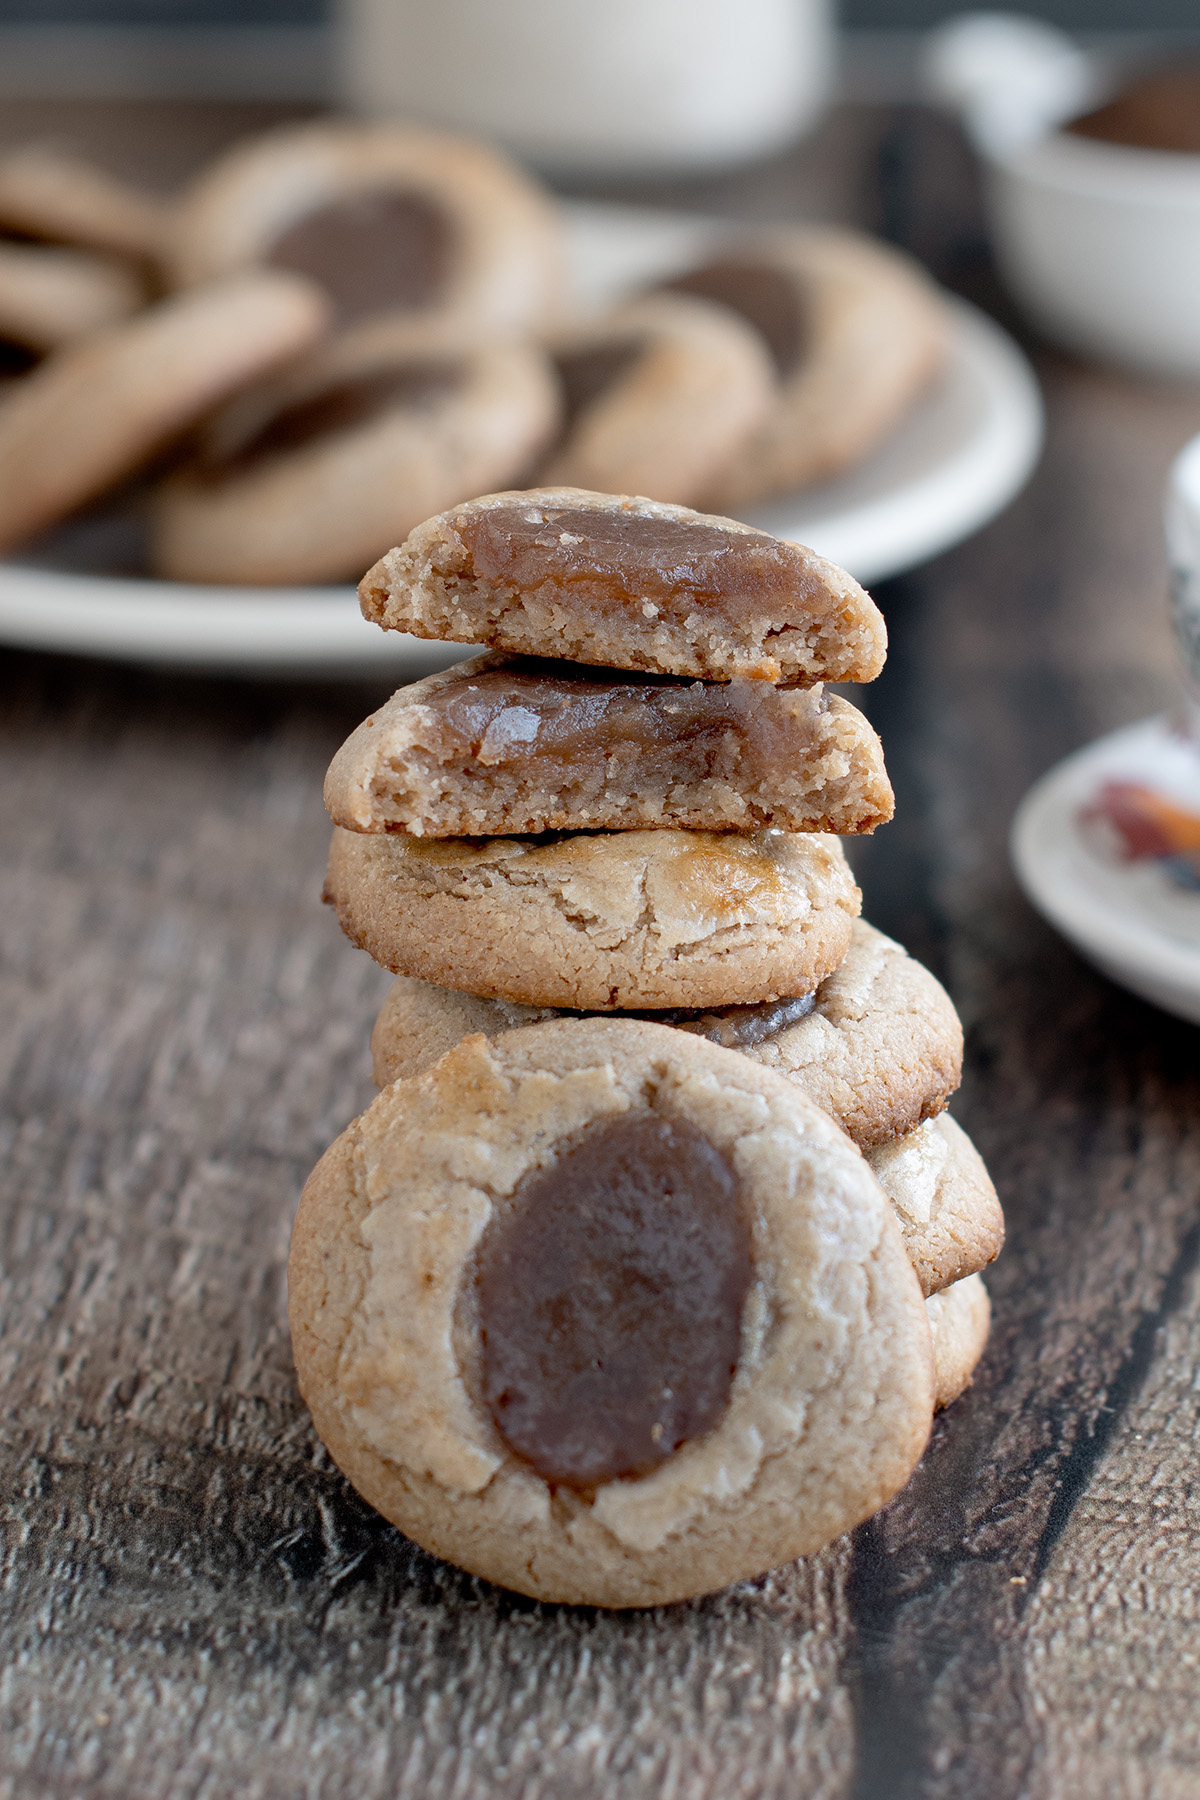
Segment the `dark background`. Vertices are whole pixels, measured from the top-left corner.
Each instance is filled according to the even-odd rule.
[[[323,0],[0,0],[0,24],[58,24],[67,23],[143,25],[311,25],[325,21],[331,8]],[[1068,27],[1082,30],[1192,28],[1200,23],[1198,0],[1041,0],[1020,9]],[[842,0],[841,15],[845,25],[884,28],[921,27],[965,9],[964,0]]]

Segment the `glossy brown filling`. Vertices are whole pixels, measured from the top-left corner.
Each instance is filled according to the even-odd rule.
[[[803,304],[795,282],[787,273],[771,265],[732,259],[715,261],[665,283],[667,290],[689,294],[723,305],[743,317],[765,340],[779,374],[785,377],[794,371],[805,352],[806,326]]]
[[[651,781],[660,776],[672,783],[687,779],[760,779],[777,773],[802,752],[811,736],[804,715],[788,710],[789,691],[746,677],[720,684],[600,669],[529,658],[449,682],[424,703],[437,719],[436,755],[445,760],[455,757],[535,778],[540,761],[567,776],[577,770],[603,768],[608,780]],[[822,692],[804,703],[816,714],[828,704]]]
[[[219,467],[223,474],[272,455],[295,452],[319,438],[369,427],[385,414],[397,409],[425,411],[455,391],[465,378],[459,366],[432,364],[376,371],[338,383],[276,414],[231,457],[220,460]]]
[[[473,577],[527,592],[549,584],[569,591],[573,600],[614,610],[637,606],[639,621],[652,628],[656,602],[671,609],[716,603],[726,612],[753,609],[788,617],[795,598],[794,549],[763,532],[738,533],[702,518],[680,519],[609,510],[515,502],[459,515],[454,526],[468,553]]]
[[[740,1349],[742,1315],[752,1276],[749,1225],[736,1180],[724,1156],[689,1122],[644,1115],[591,1125],[547,1167],[527,1174],[480,1242],[475,1284],[484,1395],[497,1428],[511,1449],[549,1482],[586,1490],[612,1479],[648,1474],[688,1441],[714,1428],[727,1407]]]
[[[383,188],[354,191],[303,215],[276,239],[268,258],[270,264],[306,275],[323,286],[334,302],[340,322],[344,324],[378,312],[424,308],[435,304],[444,292],[452,263],[453,229],[446,213],[419,195]]]
[[[1067,130],[1073,134],[1114,143],[1169,152],[1200,154],[1200,66],[1151,73],[1127,85],[1106,104],[1071,122]]]

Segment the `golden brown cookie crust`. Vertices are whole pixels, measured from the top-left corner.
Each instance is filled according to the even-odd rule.
[[[901,947],[861,919],[855,919],[845,960],[817,988],[813,1013],[785,1029],[770,1042],[750,1046],[741,1052],[791,1078],[865,1150],[904,1136],[941,1111],[961,1078],[962,1031],[951,1001],[936,979]],[[553,1009],[524,1006],[400,977],[392,987],[379,1014],[372,1039],[376,1081],[381,1085],[418,1073],[472,1030],[494,1037],[514,1026],[553,1016]],[[720,1016],[692,1024],[692,1031],[721,1031]]]
[[[990,1175],[967,1134],[944,1112],[896,1138],[865,1150],[869,1164],[894,1206],[909,1257],[927,1297],[994,1262],[1004,1244],[1004,1218]],[[453,991],[401,976],[389,991],[371,1038],[376,1083],[380,1086],[421,1073],[467,1035],[479,1031],[494,1041],[509,1030],[562,1014]],[[863,1068],[867,1079],[886,1081],[890,1076],[887,1021],[880,1018],[871,1045],[862,1051],[880,1064]],[[865,927],[859,920],[848,960],[864,954]],[[927,1070],[927,1079],[936,1084],[937,1068]]]
[[[24,379],[0,412],[0,547],[5,547],[49,524],[125,476],[242,385],[312,345],[325,326],[328,311],[320,291],[296,277],[258,271],[235,276],[150,308],[128,321],[55,353]]]
[[[844,958],[861,901],[838,840],[828,835],[770,832],[747,834],[659,831],[580,834],[551,838],[425,839],[334,830],[325,890],[346,934],[383,966],[433,983],[501,999],[593,1012],[645,1007],[704,1007],[808,993]]]
[[[533,346],[480,346],[414,359],[406,326],[345,337],[267,388],[238,397],[209,433],[212,446],[236,453],[239,428],[249,437],[292,409],[321,403],[321,397],[404,374],[429,391],[408,401],[401,396],[355,423],[326,430],[295,446],[249,460],[193,466],[162,487],[153,516],[152,556],[162,574],[185,581],[276,584],[352,580],[386,545],[438,508],[473,490],[511,477],[551,435],[557,415],[557,394],[547,361]]]
[[[707,1042],[634,1021],[570,1020],[513,1032],[498,1046],[473,1036],[419,1080],[390,1087],[322,1158],[301,1199],[289,1268],[290,1314],[300,1386],[331,1455],[366,1499],[424,1547],[476,1573],[541,1599],[631,1608],[711,1591],[817,1549],[879,1508],[907,1479],[926,1442],[934,1394],[928,1318],[885,1196],[844,1135],[782,1080]],[[603,1483],[591,1497],[547,1484],[505,1446],[479,1399],[466,1269],[496,1204],[587,1122],[655,1111],[694,1123],[735,1169],[752,1219],[754,1282],[743,1314],[742,1347],[728,1407],[716,1426],[646,1476]]]
[[[358,588],[364,616],[389,630],[592,664],[725,681],[737,676],[810,684],[825,680],[869,681],[879,673],[886,655],[886,628],[870,596],[846,572],[801,545],[782,542],[739,522],[639,497],[563,487],[487,494],[426,521],[370,569]],[[591,514],[606,540],[620,541],[623,527],[698,532],[697,555],[703,559],[705,529],[745,543],[745,554],[770,564],[773,592],[744,592],[727,573],[724,548],[715,555],[721,570],[702,569],[703,588],[693,576],[655,586],[656,600],[646,594],[637,556],[612,579],[594,553],[567,548],[562,555],[594,571],[588,580],[547,578],[531,590],[476,572],[471,536],[512,516],[543,536],[551,562],[559,545],[575,546]]]
[[[933,1342],[936,1377],[936,1408],[940,1410],[955,1401],[970,1384],[985,1347],[990,1327],[991,1307],[985,1284],[977,1273],[928,1298],[926,1304]]]
[[[530,485],[637,494],[687,506],[695,504],[765,416],[775,394],[770,359],[757,333],[729,310],[687,297],[659,294],[631,301],[599,320],[553,338],[547,347],[564,371],[620,362],[619,371],[569,417],[566,432]],[[574,383],[566,379],[568,399]]]
[[[1003,1248],[1005,1233],[1003,1213],[987,1168],[966,1132],[945,1112],[904,1136],[867,1152],[873,1170],[894,1204],[909,1254],[927,1298],[957,1284],[991,1264]]]
[[[893,801],[878,738],[864,717],[844,699],[818,688],[779,689],[765,682],[648,685],[582,665],[538,664],[490,652],[402,689],[363,722],[334,756],[325,783],[325,803],[335,823],[353,831],[403,831],[415,836],[489,836],[567,830],[656,828],[857,832],[871,829],[891,816]],[[453,698],[459,713],[471,682],[506,678],[517,684],[480,739],[463,740],[461,726],[440,709]],[[597,744],[596,709],[606,706],[618,721]],[[580,722],[578,741],[569,736],[572,715]]]

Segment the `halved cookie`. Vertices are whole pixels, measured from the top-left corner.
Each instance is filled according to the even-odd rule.
[[[833,476],[861,459],[894,425],[944,360],[949,319],[942,296],[915,263],[892,248],[862,234],[826,227],[778,227],[738,239],[725,255],[664,285],[671,291],[698,296],[729,307],[757,329],[771,351],[778,377],[775,403],[750,439],[706,490],[702,504],[733,512],[752,502]]]
[[[549,341],[563,391],[564,418],[560,439],[538,470],[532,485],[577,487],[604,492],[643,494],[657,500],[693,505],[766,415],[774,394],[772,367],[765,345],[751,327],[725,309],[681,295],[649,295]]]
[[[905,1483],[927,1440],[934,1396],[929,1319],[887,1201],[869,1169],[833,1123],[780,1078],[704,1041],[633,1020],[569,1020],[462,1043],[423,1077],[388,1088],[327,1152],[304,1189],[289,1260],[289,1307],[300,1388],[332,1457],[367,1500],[424,1547],[476,1573],[542,1599],[634,1608],[702,1594],[818,1549],[882,1506]]]
[[[769,831],[743,834],[666,830],[471,839],[435,839],[334,830],[325,889],[346,935],[385,967],[440,985],[524,1003],[600,1011],[645,1007],[728,1005],[735,994],[761,1000],[809,992],[844,959],[861,901],[837,837]]]
[[[356,730],[333,758],[325,784],[325,802],[335,823],[356,831],[404,831],[416,836],[508,835],[556,830],[673,827],[716,830],[777,829],[850,833],[870,830],[891,817],[893,800],[877,735],[855,707],[820,688],[782,688],[760,681],[703,683],[489,653],[400,690]]]
[[[824,680],[871,681],[886,655],[886,627],[870,596],[848,574],[805,548],[727,519],[643,499],[570,488],[549,488],[486,495],[426,521],[368,572],[359,587],[363,615],[388,629],[539,656],[724,681],[740,676],[809,684]]]
[[[812,993],[763,1005],[733,1005],[702,1013],[674,1011],[656,1014],[658,1020],[735,1049],[791,1078],[866,1151],[903,1139],[941,1111],[961,1080],[962,1030],[952,1002],[935,977],[900,946],[862,920],[855,919],[846,956]],[[469,1033],[482,1032],[491,1039],[514,1027],[556,1015],[553,1008],[524,1006],[401,976],[388,993],[372,1034],[375,1079],[381,1085],[419,1073]],[[930,1187],[928,1214],[935,1214]],[[931,1161],[921,1165],[935,1178]]]
[[[983,1354],[990,1326],[991,1306],[985,1285],[977,1273],[927,1299],[926,1304],[933,1343],[936,1378],[936,1408],[940,1410],[949,1405],[965,1391]]]
[[[308,347],[322,333],[328,310],[320,291],[301,278],[271,271],[251,271],[156,305],[126,322],[56,352],[31,373],[0,405],[0,547],[5,547],[51,523],[127,475],[241,386]]]
[[[561,230],[556,210],[542,190],[497,153],[474,141],[401,125],[324,122],[284,129],[241,143],[208,168],[180,200],[175,216],[171,270],[176,285],[187,286],[256,263],[296,272],[322,285],[332,301],[339,329],[382,317],[407,324],[413,349],[426,350],[431,329],[442,337],[456,328],[465,341],[539,327],[557,310],[563,277]]]
[[[559,403],[548,362],[534,346],[492,345],[415,356],[406,327],[387,326],[370,335],[341,339],[275,383],[240,397],[206,431],[199,460],[161,488],[153,518],[152,556],[163,573],[181,580],[253,583],[302,583],[354,578],[388,545],[433,511],[483,487],[511,478],[554,431]]]

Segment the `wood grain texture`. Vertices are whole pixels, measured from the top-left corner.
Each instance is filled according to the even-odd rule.
[[[955,1111],[987,1156],[1010,1218],[1009,1246],[991,1274],[995,1332],[975,1387],[941,1419],[918,1475],[886,1513],[818,1558],[696,1604],[633,1616],[541,1607],[470,1580],[417,1551],[359,1502],[315,1443],[292,1376],[282,1293],[287,1234],[303,1175],[371,1093],[366,1034],[389,979],[343,942],[317,898],[328,830],[319,801],[324,763],[380,692],[199,681],[7,653],[0,670],[0,1800],[158,1796],[259,1800],[571,1795],[889,1800],[1097,1795],[1176,1800],[1200,1787],[1196,1630],[1200,1527],[1194,1476],[1200,1283],[1200,1038],[1095,976],[1027,910],[1007,872],[1006,827],[1028,781],[1078,742],[1164,703],[1173,690],[1157,507],[1167,462],[1200,423],[1200,398],[1042,355],[1053,429],[1044,468],[1011,511],[972,542],[881,593],[894,644],[886,674],[865,696],[898,789],[897,821],[855,849],[871,915],[948,981],[968,1027],[968,1075]],[[991,295],[961,150],[925,115],[839,116],[816,149],[690,198],[752,211],[859,206],[977,297]],[[169,126],[123,125],[125,167]],[[183,133],[206,148],[219,129],[206,114]]]

